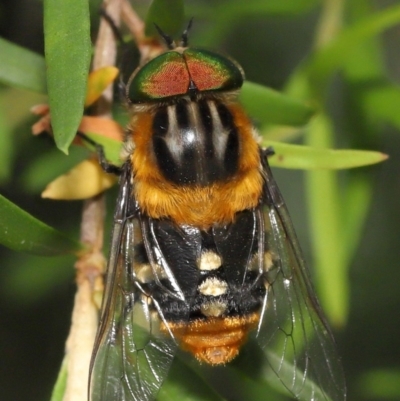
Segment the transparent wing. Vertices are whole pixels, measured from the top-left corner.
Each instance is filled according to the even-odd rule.
[[[264,167],[264,203],[259,213],[260,225],[265,231],[264,262],[267,292],[257,333],[258,342],[265,351],[270,366],[282,383],[297,400],[328,401],[344,401],[346,397],[346,387],[341,365],[332,335],[314,293],[294,230],[287,209],[267,163]]]
[[[174,338],[159,331],[161,313],[157,312],[152,292],[145,289],[142,282],[146,280],[146,274],[150,276],[154,267],[140,262],[144,249],[140,226],[140,215],[135,206],[132,196],[130,167],[126,164],[121,177],[120,190],[114,220],[114,225],[111,248],[106,277],[106,284],[101,313],[100,322],[91,362],[89,396],[91,401],[146,401],[153,400],[167,374],[177,346]],[[135,260],[139,261],[139,270],[135,269]],[[137,278],[137,274],[144,276],[143,281]]]

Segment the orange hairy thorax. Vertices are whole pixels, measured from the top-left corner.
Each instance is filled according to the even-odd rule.
[[[253,135],[251,123],[239,105],[229,105],[230,109],[234,117],[236,126],[240,135],[240,142],[241,150],[238,169],[237,173],[228,180],[217,182],[207,186],[187,185],[177,185],[166,180],[159,170],[151,150],[152,120],[153,116],[150,112],[137,113],[134,117],[132,123],[132,132],[135,149],[131,156],[134,174],[134,195],[142,210],[152,218],[170,218],[179,224],[185,224],[194,225],[204,230],[216,223],[227,223],[233,221],[235,214],[239,211],[256,207],[259,201],[262,190],[262,178],[260,170],[260,164],[259,147]]]

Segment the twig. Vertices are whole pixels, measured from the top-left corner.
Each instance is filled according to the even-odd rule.
[[[86,401],[90,359],[98,322],[98,312],[99,302],[96,302],[96,295],[102,293],[103,289],[102,275],[104,271],[105,261],[102,253],[105,209],[104,195],[102,194],[85,201],[83,207],[81,229],[81,241],[88,246],[89,251],[80,257],[75,266],[77,270],[77,290],[72,318],[71,330],[66,345],[66,354],[68,370],[67,383],[63,401]],[[97,69],[101,67],[115,65],[116,55],[116,41],[112,30],[107,22],[101,19],[98,37],[96,43],[92,69]],[[110,85],[96,104],[95,115],[103,117],[111,117],[112,86]],[[119,25],[121,10],[121,0],[109,0],[104,2],[104,8],[116,25]]]
[[[121,15],[123,21],[131,33],[136,43],[140,53],[140,64],[144,64],[148,60],[153,58],[160,54],[166,50],[164,43],[157,38],[149,38],[145,36],[145,24],[140,18],[134,10],[128,0],[122,0],[122,4]]]
[[[128,0],[122,0],[121,15],[122,19],[131,33],[133,37],[137,44],[140,44],[144,39],[145,35],[144,33],[145,25],[144,23],[134,10]]]
[[[67,374],[67,383],[63,401],[87,401],[87,390],[90,359],[98,322],[99,299],[104,287],[102,277],[104,271],[105,261],[102,251],[103,243],[103,223],[105,212],[105,206],[104,195],[99,195],[85,201],[83,207],[81,229],[81,241],[88,246],[89,251],[82,255],[76,263],[77,275],[77,288],[70,332],[66,345]],[[141,55],[141,63],[165,50],[164,46],[156,39],[144,37],[144,24],[126,0],[104,0],[103,5],[104,10],[116,26],[120,25],[121,16],[134,36]],[[96,41],[92,69],[96,70],[102,67],[116,65],[117,45],[115,35],[111,26],[106,20],[101,19],[98,36]],[[101,117],[111,117],[111,109],[113,94],[111,84],[96,103],[94,110],[95,115]]]

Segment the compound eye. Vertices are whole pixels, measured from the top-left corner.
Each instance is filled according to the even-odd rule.
[[[195,49],[186,49],[184,55],[190,75],[190,77],[199,91],[222,91],[239,89],[243,83],[244,75],[240,66],[228,58],[220,55],[216,53],[205,50]]]
[[[155,101],[179,95],[187,94],[190,82],[190,78],[185,61],[181,53],[172,51],[163,54],[153,59],[146,64],[135,73],[131,77],[128,83],[127,96],[132,103],[138,103]]]

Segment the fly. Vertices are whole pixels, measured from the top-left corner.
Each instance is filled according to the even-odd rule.
[[[229,364],[238,354],[250,335],[267,355],[269,365],[286,389],[297,399],[344,401],[346,397],[345,383],[333,339],[314,293],[287,209],[268,165],[271,150],[259,148],[257,132],[237,99],[244,77],[243,69],[232,59],[207,50],[187,47],[187,30],[178,46],[161,31],[169,50],[137,68],[129,79],[126,94],[132,118],[124,141],[129,154],[120,171],[120,188],[114,218],[114,225],[99,327],[90,368],[90,401],[152,401],[167,375],[175,353],[180,348],[192,354],[199,362],[214,366]]]

